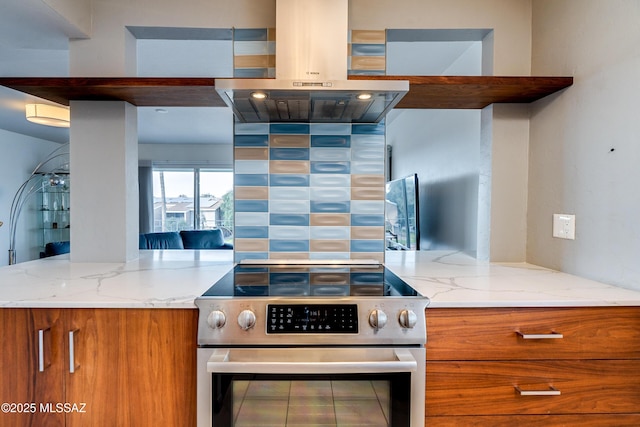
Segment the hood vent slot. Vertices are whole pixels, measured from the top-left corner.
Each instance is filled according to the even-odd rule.
[[[229,95],[234,97],[231,105],[238,119],[243,122],[355,122],[370,123],[377,122],[388,109],[389,105],[393,104],[400,95],[385,93],[374,93],[370,99],[364,100],[358,99],[357,95],[362,91],[351,92],[347,91],[334,92],[326,91],[313,92],[305,91],[268,91],[265,99],[254,99],[251,95],[251,91],[232,91]],[[231,98],[227,97],[227,101],[231,101]]]

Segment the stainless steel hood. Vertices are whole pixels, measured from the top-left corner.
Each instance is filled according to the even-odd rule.
[[[227,104],[232,108],[237,119],[242,122],[320,122],[374,123],[380,121],[401,99],[409,90],[409,81],[367,80],[347,80],[348,56],[348,0],[277,0],[276,5],[276,79],[216,79],[216,90]]]

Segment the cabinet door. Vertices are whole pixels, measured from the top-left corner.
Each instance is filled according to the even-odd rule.
[[[84,412],[68,412],[67,417],[67,426],[91,426],[114,425],[122,427],[156,425],[160,419],[164,425],[195,426],[195,403],[196,377],[195,368],[196,348],[197,310],[164,309],[80,309],[68,311],[70,336],[68,345],[74,358],[73,363],[69,358],[66,376],[66,401]]]
[[[68,426],[90,426],[113,425],[124,426],[119,417],[119,412],[123,410],[118,404],[129,388],[128,379],[122,375],[122,365],[127,363],[125,343],[121,340],[126,330],[124,310],[110,309],[70,309],[65,312],[67,319],[64,330],[65,354],[63,370],[65,378],[65,401],[70,407],[66,415]]]
[[[427,360],[478,360],[617,359],[640,359],[640,309],[636,307],[600,307],[554,308],[491,308],[427,309]]]
[[[488,416],[448,416],[426,417],[425,425],[429,427],[512,427],[516,426],[537,427],[573,427],[577,426],[584,427],[638,427],[640,424],[640,415],[636,414],[609,414],[587,415],[526,415]]]
[[[0,415],[0,425],[21,427],[28,426],[64,426],[64,415],[49,410],[49,403],[63,401],[63,382],[60,367],[62,356],[62,350],[59,344],[61,329],[61,310],[49,309],[6,308],[0,310],[0,342],[3,347],[0,353],[0,403],[5,404]]]
[[[127,400],[131,405],[125,424],[133,427],[157,425],[159,419],[164,425],[173,426],[196,427],[196,369],[197,325],[198,311],[194,309],[148,309],[148,310],[127,310],[127,334],[126,341],[129,349],[127,356],[129,364],[126,373],[131,379],[130,394]]]
[[[629,414],[637,412],[640,399],[640,360],[565,360],[561,361],[494,361],[450,362],[428,361],[426,365],[426,411],[428,416],[469,415],[519,415],[558,414]]]

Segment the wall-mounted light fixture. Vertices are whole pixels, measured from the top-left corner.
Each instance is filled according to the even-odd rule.
[[[26,119],[31,122],[44,125],[58,127],[70,127],[70,111],[68,107],[59,106],[44,104],[26,104],[25,108],[26,114]]]

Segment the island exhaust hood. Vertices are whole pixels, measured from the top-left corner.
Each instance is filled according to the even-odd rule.
[[[375,123],[380,121],[401,99],[409,90],[409,81],[369,80],[347,80],[348,54],[348,0],[276,0],[276,79],[216,79],[216,90],[227,104],[232,108],[239,122],[290,122]]]

